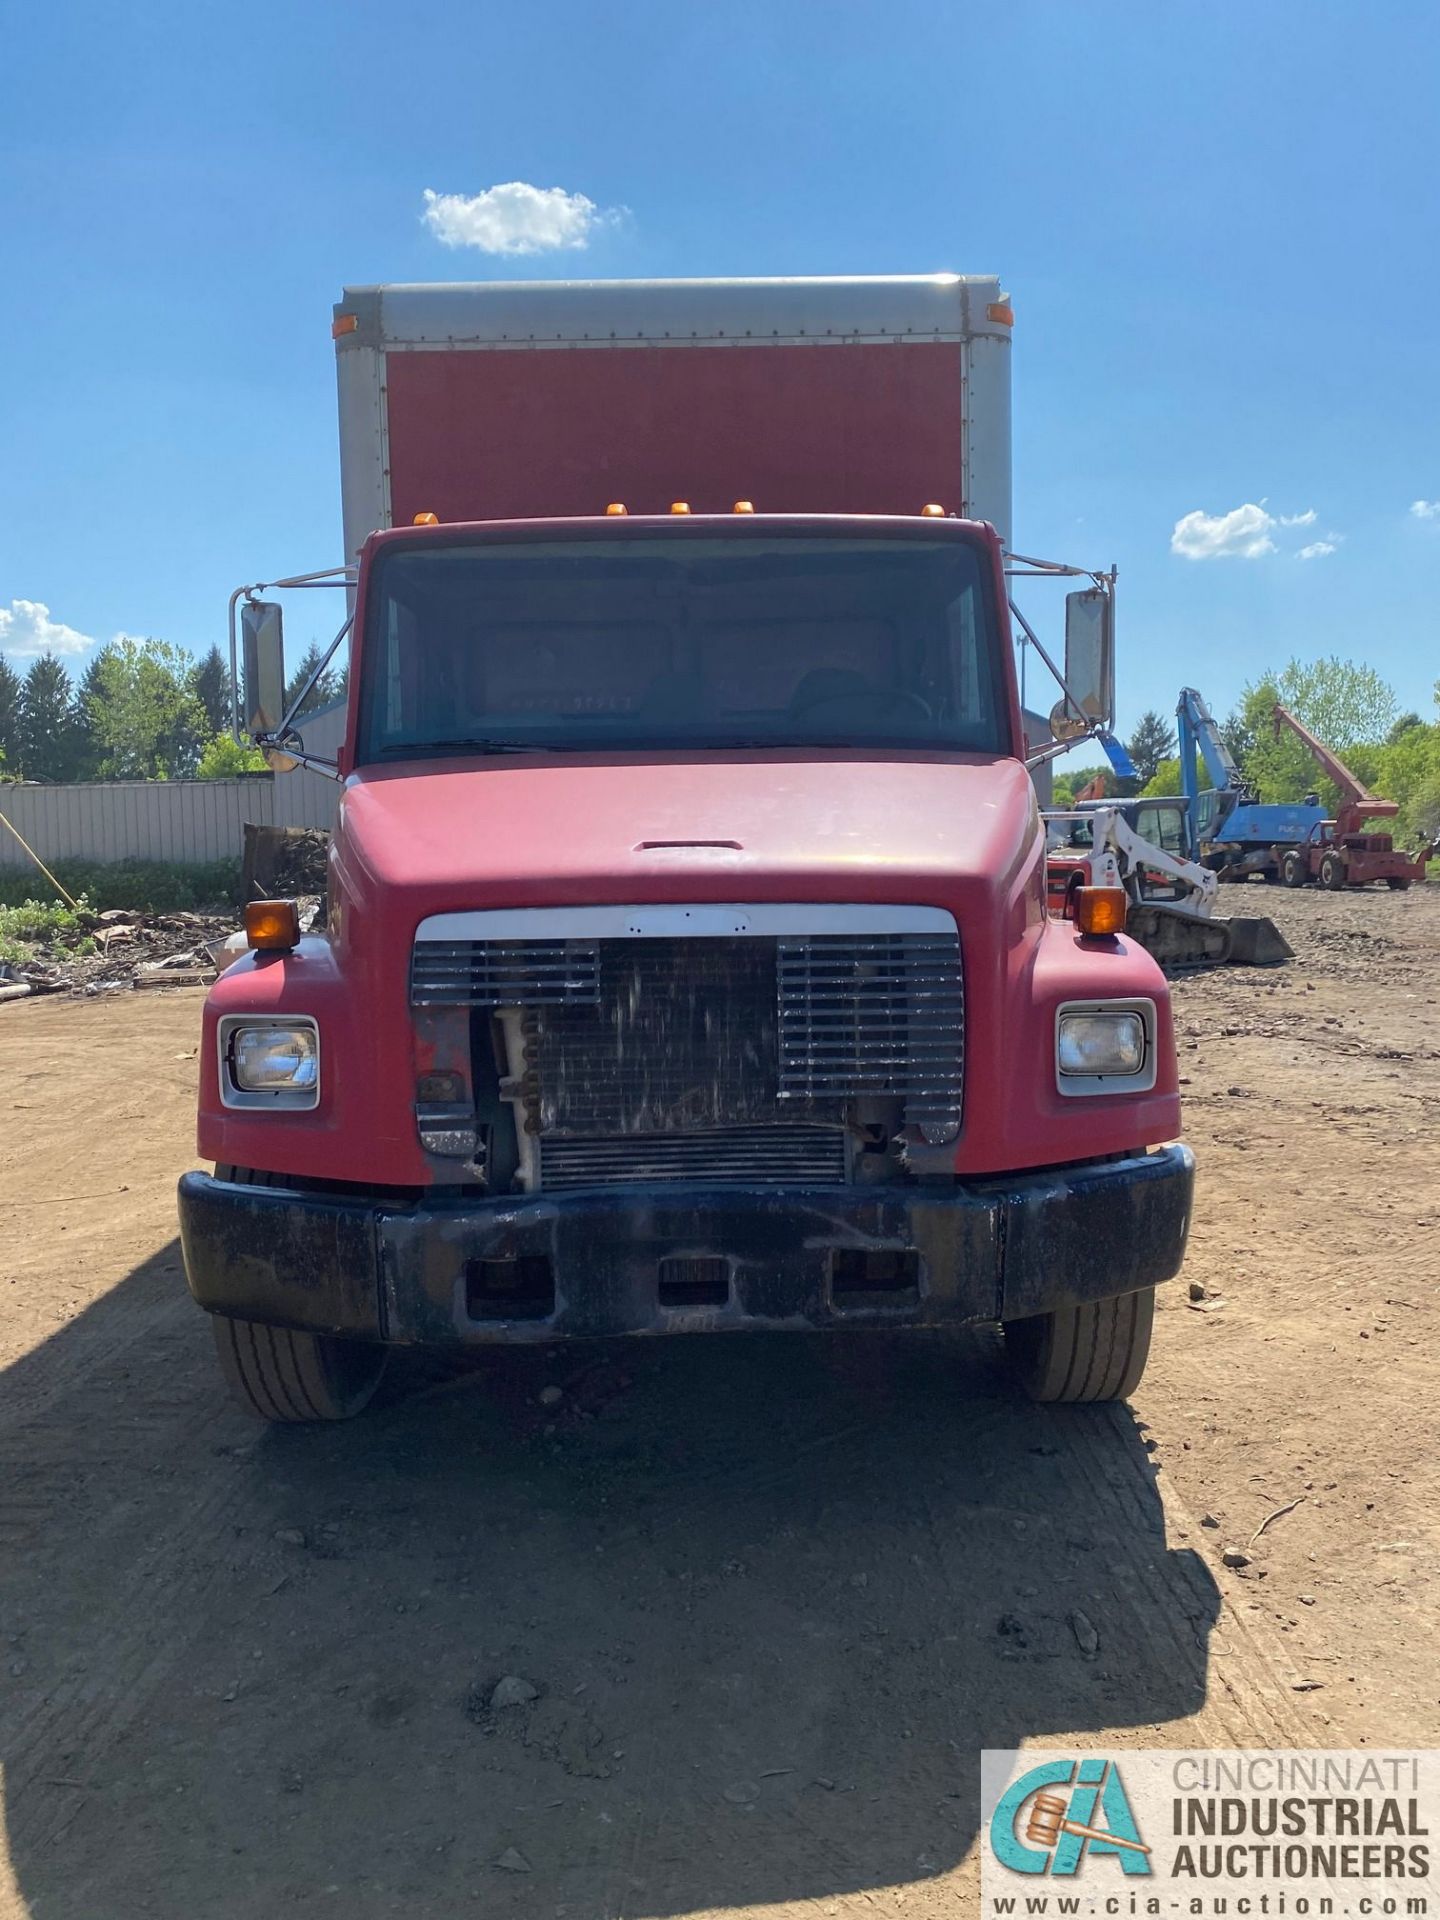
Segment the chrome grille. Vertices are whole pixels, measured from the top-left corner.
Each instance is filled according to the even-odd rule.
[[[523,1029],[530,1110],[538,1133],[601,1138],[782,1124],[819,1118],[779,1102],[774,940],[760,938],[656,938],[603,941],[600,954],[598,1004],[551,1006],[525,1012]],[[838,1104],[827,1119],[841,1120]]]
[[[412,954],[411,995],[412,1003],[478,1007],[595,1005],[599,997],[599,944],[592,940],[558,940],[550,941],[417,941]]]
[[[866,1094],[898,1096],[904,1100],[906,1120],[937,1140],[954,1137],[962,1114],[964,999],[959,943],[956,935],[904,933],[872,936],[820,935],[778,939],[779,1089],[782,1097],[813,1099]]]
[[[444,941],[418,940],[412,958],[411,992],[415,1004],[522,1010],[511,1036],[513,1097],[525,1131],[560,1153],[560,1179],[584,1150],[620,1155],[610,1179],[665,1177],[621,1170],[630,1144],[693,1138],[728,1151],[727,1142],[803,1155],[822,1137],[833,1142],[856,1101],[898,1102],[904,1123],[933,1143],[954,1139],[961,1123],[964,1055],[964,993],[959,939],[953,931]],[[894,1109],[877,1115],[872,1105],[859,1118],[893,1125]],[[797,1177],[785,1162],[780,1177]]]
[[[541,1191],[551,1191],[598,1185],[678,1181],[732,1184],[845,1184],[847,1168],[847,1139],[842,1127],[789,1125],[583,1139],[546,1136],[539,1141]]]

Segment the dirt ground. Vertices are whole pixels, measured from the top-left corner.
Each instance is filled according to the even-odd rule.
[[[953,1915],[973,1911],[979,1748],[1011,1746],[1440,1744],[1440,1470],[1436,1452],[1440,889],[1342,898],[1255,888],[1223,903],[1273,911],[1298,951],[1287,969],[1196,977],[1176,986],[1189,1136],[1200,1162],[1200,1194],[1186,1277],[1163,1291],[1155,1356],[1131,1409],[1047,1412],[1018,1404],[992,1372],[986,1339],[680,1341],[491,1356],[475,1367],[399,1366],[376,1413],[349,1429],[263,1431],[225,1404],[205,1320],[185,1297],[173,1227],[173,1181],[191,1161],[198,991],[0,1007],[0,1915],[47,1920],[478,1913],[577,1920],[716,1913]],[[488,1699],[502,1676],[519,1676],[537,1697],[496,1711]]]

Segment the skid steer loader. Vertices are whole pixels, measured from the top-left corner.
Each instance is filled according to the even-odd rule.
[[[1093,803],[1070,811],[1048,810],[1043,814],[1047,830],[1047,890],[1052,911],[1068,914],[1080,885],[1122,886],[1127,896],[1126,932],[1147,948],[1167,972],[1189,971],[1231,964],[1275,966],[1293,957],[1292,949],[1272,920],[1263,916],[1220,917],[1216,913],[1218,875],[1183,853],[1183,799]],[[1136,822],[1142,811],[1154,828],[1155,838],[1140,834]],[[1174,831],[1167,831],[1167,814],[1174,814]]]

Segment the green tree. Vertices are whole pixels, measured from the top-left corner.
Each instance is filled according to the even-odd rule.
[[[22,681],[20,676],[4,657],[0,654],[0,764],[8,765],[13,771],[18,755],[22,693]]]
[[[211,735],[228,730],[231,723],[231,691],[229,670],[218,648],[214,646],[193,668],[192,689],[204,712],[206,725]]]
[[[104,700],[104,664],[113,650],[107,643],[96,651],[82,675],[75,692],[72,709],[76,748],[76,778],[89,781],[98,777],[102,751],[97,742],[95,716],[96,705]]]
[[[1413,845],[1440,847],[1440,771],[1422,784],[1412,797],[1406,818]]]
[[[191,660],[179,647],[156,639],[119,639],[97,660],[95,682],[87,708],[100,777],[119,779],[160,779],[186,777],[194,773],[207,732],[204,710],[192,687]]]
[[[1373,668],[1330,656],[1306,663],[1293,658],[1276,678],[1280,701],[1330,748],[1341,754],[1356,746],[1384,740],[1395,718],[1397,703],[1394,691]]]
[[[322,674],[300,708],[298,718],[332,702],[341,696],[345,687],[345,675],[333,666]],[[312,641],[287,684],[285,695],[287,709],[323,658],[326,648]]]
[[[1424,727],[1426,723],[1418,713],[1412,711],[1402,715],[1394,722],[1386,736],[1386,745],[1395,745],[1402,736],[1412,728]]]
[[[1243,769],[1264,727],[1268,727],[1270,712],[1275,700],[1274,682],[1265,682],[1260,685],[1264,700],[1254,698],[1254,689],[1247,690],[1238,706],[1218,724],[1220,736],[1235,763]],[[1257,717],[1261,704],[1264,708],[1263,716]]]
[[[1276,702],[1284,706],[1324,744],[1347,760],[1361,746],[1382,744],[1393,723],[1397,703],[1392,688],[1371,668],[1329,656],[1306,664],[1293,658],[1279,674],[1266,676],[1245,688],[1239,710],[1240,726],[1253,742],[1241,760],[1242,771],[1266,802],[1299,801],[1308,791],[1319,790],[1326,805],[1334,807],[1336,796],[1307,747],[1285,728],[1277,732],[1271,717]]]
[[[195,776],[203,780],[227,779],[250,773],[266,771],[267,764],[262,754],[256,749],[243,746],[236,741],[232,733],[227,729],[213,734],[201,752]]]
[[[1361,749],[1352,757],[1361,763],[1354,768],[1377,795],[1398,802],[1400,814],[1394,830],[1397,841],[1412,846],[1433,843],[1440,833],[1435,806],[1440,794],[1440,723],[1413,725],[1378,748]]]
[[[1108,767],[1090,765],[1055,775],[1052,786],[1053,804],[1057,809],[1067,809],[1074,805],[1075,795],[1093,782],[1097,776],[1104,780],[1106,794],[1113,794],[1115,790],[1115,777]]]
[[[1152,782],[1161,763],[1175,753],[1177,742],[1175,728],[1165,716],[1154,710],[1147,710],[1142,716],[1127,744],[1127,750],[1135,769],[1135,791],[1143,790]]]
[[[75,778],[78,758],[70,679],[61,661],[47,652],[36,659],[26,674],[21,693],[15,770],[25,779],[57,783]]]

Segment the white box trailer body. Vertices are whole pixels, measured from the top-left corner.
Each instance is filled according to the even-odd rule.
[[[859,278],[403,285],[349,288],[335,310],[345,551],[352,562],[367,534],[431,511],[444,521],[545,517],[601,512],[614,501],[634,512],[665,511],[679,499],[698,511],[729,511],[740,498],[767,512],[917,513],[926,503],[993,524],[1008,544],[1011,518],[1010,306],[995,276],[937,275]]]

